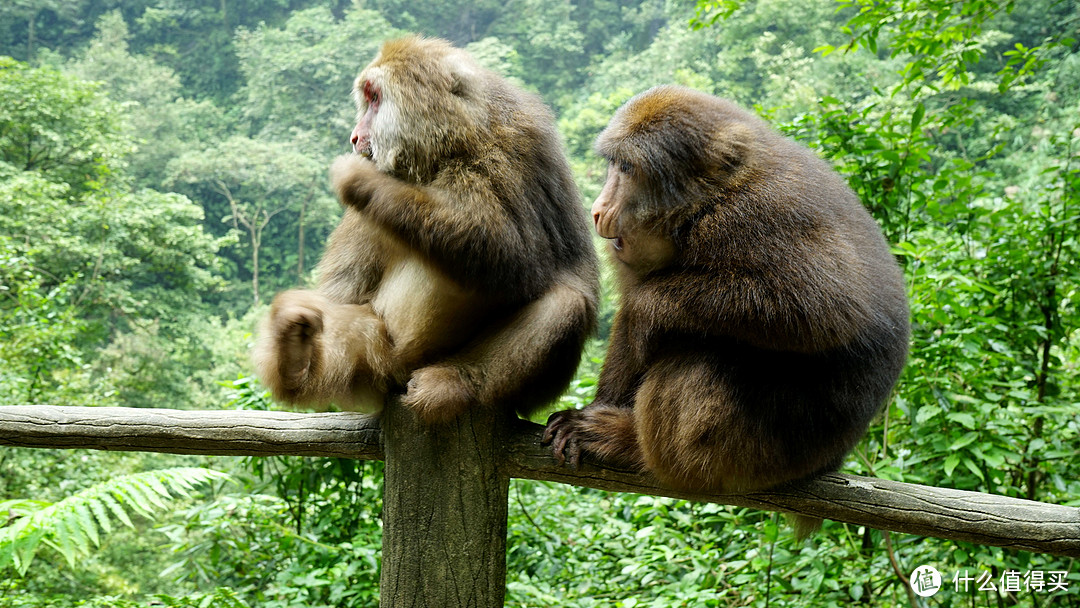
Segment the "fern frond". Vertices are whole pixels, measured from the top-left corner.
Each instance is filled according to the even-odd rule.
[[[40,501],[4,501],[0,507],[7,506],[14,519],[10,525],[0,527],[0,571],[12,565],[20,575],[25,574],[42,543],[59,552],[73,568],[77,557],[88,554],[100,544],[102,534],[111,534],[113,518],[130,528],[134,526],[127,512],[130,511],[151,519],[158,513],[168,509],[171,501],[178,497],[188,497],[195,487],[212,481],[229,479],[228,475],[205,468],[181,467],[120,476],[90,487],[51,505]]]

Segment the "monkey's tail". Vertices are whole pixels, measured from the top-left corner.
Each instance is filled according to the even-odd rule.
[[[804,515],[785,513],[785,517],[788,523],[793,529],[794,534],[797,540],[801,541],[807,538],[819,529],[823,522],[822,518]]]

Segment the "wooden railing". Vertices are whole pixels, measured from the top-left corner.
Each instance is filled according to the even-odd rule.
[[[408,411],[391,403],[379,418],[346,412],[314,414],[258,411],[192,411],[104,407],[0,406],[0,446],[87,449],[217,455],[293,455],[385,460],[383,554],[380,590],[382,606],[481,607],[504,606],[508,485],[511,478],[544,480],[605,490],[641,493],[802,514],[887,530],[1080,558],[1080,509],[1013,498],[833,473],[766,492],[719,494],[692,494],[667,490],[648,475],[586,460],[577,471],[557,464],[540,442],[542,426],[476,410],[447,425],[424,427]]]

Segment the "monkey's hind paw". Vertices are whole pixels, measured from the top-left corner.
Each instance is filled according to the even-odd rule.
[[[407,384],[407,391],[400,401],[403,405],[413,410],[424,423],[431,425],[449,422],[464,412],[476,399],[474,390],[463,378],[462,373],[455,367],[443,365],[433,365],[416,370]]]
[[[277,373],[283,389],[290,392],[301,389],[317,364],[318,341],[323,329],[323,314],[320,297],[297,291],[280,294],[273,303],[270,315],[270,334],[275,337],[277,354]]]

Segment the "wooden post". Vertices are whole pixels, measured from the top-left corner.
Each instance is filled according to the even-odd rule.
[[[503,460],[508,420],[491,411],[470,411],[448,424],[431,427],[420,424],[411,411],[390,400],[382,416],[385,463],[382,562],[380,592],[382,608],[426,607],[431,608],[459,607],[500,608],[505,604],[506,541],[509,477]]]

